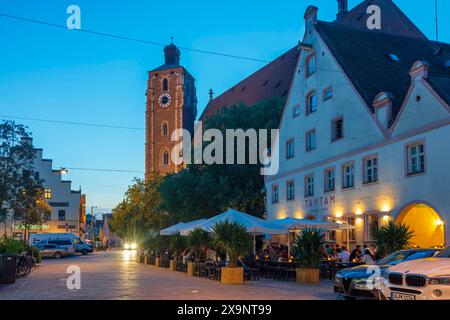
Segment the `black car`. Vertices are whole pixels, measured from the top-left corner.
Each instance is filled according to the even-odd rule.
[[[354,299],[358,298],[367,299],[381,299],[383,298],[380,291],[376,287],[376,277],[382,277],[390,267],[406,261],[426,258],[434,256],[440,249],[409,249],[405,250],[401,250],[393,253],[378,261],[375,266],[363,265],[341,270],[336,274],[334,286],[334,292],[342,296],[346,299]],[[379,267],[379,273],[376,268]],[[378,274],[373,273],[378,272]]]

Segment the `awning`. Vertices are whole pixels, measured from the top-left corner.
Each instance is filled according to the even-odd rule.
[[[286,234],[287,232],[284,228],[274,224],[272,222],[258,218],[236,210],[230,209],[218,215],[199,223],[192,223],[188,226],[184,226],[180,232],[183,235],[187,235],[191,231],[197,228],[212,232],[214,225],[220,222],[226,221],[239,223],[245,227],[249,233],[254,235],[267,234]]]
[[[205,221],[207,219],[200,219],[198,220],[186,223],[181,222],[179,223],[162,230],[160,232],[161,235],[173,235],[177,233],[182,233],[180,232],[184,229],[182,228],[188,228],[192,225],[196,225]]]

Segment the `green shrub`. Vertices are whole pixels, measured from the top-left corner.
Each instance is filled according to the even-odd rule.
[[[232,267],[236,267],[238,262],[239,257],[246,256],[251,248],[252,246],[252,239],[250,235],[244,226],[236,222],[223,221],[218,223],[213,226],[213,242],[216,248],[218,248],[225,252],[229,257],[230,261],[229,266]]]
[[[371,231],[371,235],[373,240],[375,244],[378,249],[377,254],[378,258],[384,257],[389,254],[399,250],[410,248],[412,247],[411,239],[414,237],[414,232],[405,224],[396,224],[391,221],[388,224],[381,227],[375,226]]]
[[[195,228],[195,229],[189,232],[187,236],[187,243],[188,247],[194,254],[195,260],[199,260],[205,257],[207,248],[211,245],[211,237],[208,232],[204,230],[199,228]]]
[[[7,254],[19,254],[23,252],[24,250],[24,245],[22,241],[18,240],[11,239],[4,236],[0,243],[0,253]]]
[[[324,232],[322,229],[308,228],[307,229],[301,230],[299,234],[296,236],[294,244],[294,255],[299,259],[300,265],[304,268],[319,268],[322,259],[321,246],[325,243]]]

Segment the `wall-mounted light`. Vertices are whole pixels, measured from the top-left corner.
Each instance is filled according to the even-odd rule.
[[[384,204],[382,207],[382,210],[380,211],[385,212],[389,212],[390,210],[390,206],[388,204]]]
[[[443,222],[442,220],[438,219],[435,221],[436,226],[438,227],[442,227],[444,223]]]
[[[357,215],[362,215],[362,210],[361,209],[357,209],[356,214]]]

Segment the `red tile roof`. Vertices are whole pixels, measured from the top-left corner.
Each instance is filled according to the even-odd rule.
[[[243,103],[247,105],[252,105],[260,101],[270,99],[276,97],[283,97],[287,95],[293,75],[298,59],[298,46],[296,46],[268,64],[217,97],[211,100],[208,104],[200,118],[201,120],[206,116],[214,115],[217,111],[226,106],[231,106],[239,103]]]

